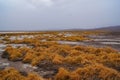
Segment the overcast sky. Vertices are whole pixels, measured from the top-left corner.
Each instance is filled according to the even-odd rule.
[[[108,26],[120,25],[120,0],[0,0],[0,31],[3,30],[40,30],[59,29],[66,29],[87,28],[94,28]]]

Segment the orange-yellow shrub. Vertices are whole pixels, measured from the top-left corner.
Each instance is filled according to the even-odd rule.
[[[69,71],[68,71],[63,68],[59,68],[59,70],[54,79],[55,80],[70,80],[70,78]]]
[[[31,64],[34,66],[38,65],[40,62],[40,61],[44,60],[45,56],[43,55],[36,57],[32,60]]]
[[[62,63],[64,59],[63,57],[57,54],[56,54],[53,59],[52,62],[55,64],[62,64]]]
[[[91,65],[83,68],[79,68],[72,72],[69,72],[63,68],[60,68],[58,73],[56,75],[54,80],[84,80],[82,79],[89,80],[119,80],[120,78],[120,73],[112,69],[111,69],[99,64],[94,64],[96,65]]]
[[[0,79],[3,80],[25,80],[25,77],[21,75],[18,71],[13,68],[10,68],[0,71]]]
[[[23,62],[26,62],[31,63],[32,61],[36,56],[34,51],[32,50],[31,50],[27,52],[24,57]]]
[[[79,75],[80,79],[92,80],[94,79],[97,80],[95,79],[109,80],[119,80],[120,78],[120,73],[112,69],[106,67],[102,65],[96,64],[95,65],[91,65],[84,68],[79,68],[75,71],[72,73],[75,73]]]
[[[1,71],[0,71],[0,80],[45,80],[45,79],[42,78],[43,78],[36,74],[35,73],[28,73],[28,75],[26,76],[21,74],[21,73],[19,73],[20,72],[13,68],[8,68]],[[47,80],[47,79],[46,80]]]
[[[14,60],[12,61],[17,60],[22,57],[22,54],[19,49],[11,47],[12,46],[8,46],[5,51],[4,54],[5,52],[8,56],[9,55],[10,60]]]
[[[34,73],[29,73],[31,74],[28,74],[27,78],[24,80],[45,80],[43,78],[38,75]]]

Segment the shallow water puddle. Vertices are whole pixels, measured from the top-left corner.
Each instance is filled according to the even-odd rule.
[[[94,39],[94,41],[108,41],[111,42],[109,41],[116,42],[120,42],[120,39]]]
[[[59,44],[63,44],[74,45],[87,45],[83,42],[78,42],[66,41],[58,41]]]
[[[23,64],[23,68],[26,68],[24,69],[28,68],[37,69],[38,67],[33,66],[29,64]]]
[[[120,43],[118,42],[99,42],[102,44],[111,44],[116,45],[120,45]]]
[[[29,46],[26,44],[0,44],[0,52],[3,52],[7,46],[8,45],[9,45],[15,48],[20,47],[26,47],[31,48],[33,46]]]

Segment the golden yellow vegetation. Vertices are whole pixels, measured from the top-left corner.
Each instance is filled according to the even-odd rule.
[[[7,47],[4,53],[5,54],[7,53],[9,59],[14,61],[17,60],[15,61],[20,60],[24,61],[22,62],[30,63],[35,66],[36,65],[38,65],[41,61],[46,60],[48,60],[55,64],[75,64],[86,65],[90,64],[99,63],[104,64],[104,65],[115,69],[119,69],[120,65],[120,54],[117,53],[119,52],[109,47],[99,48],[94,47],[90,46],[77,46],[61,45],[54,42],[41,42],[40,41],[39,46],[34,46],[34,48],[14,48],[10,46]]]
[[[87,37],[89,35],[97,35],[101,33],[101,32],[94,32],[89,31],[83,32],[74,32],[68,31],[70,32],[63,31],[65,32],[55,32],[27,33],[27,35],[37,35],[33,38],[25,38],[21,40],[17,39],[17,38],[14,40],[9,40],[10,36],[13,36],[26,35],[25,33],[19,34],[9,34],[8,37],[4,37],[4,40],[8,42],[6,43],[22,44],[26,44],[31,47],[17,47],[15,48],[11,46],[7,46],[3,54],[3,57],[13,61],[21,61],[25,63],[28,63],[34,66],[39,66],[42,62],[47,61],[54,66],[55,65],[57,65],[58,73],[53,76],[49,80],[120,80],[120,56],[119,51],[116,50],[109,47],[102,47],[84,46],[78,45],[80,46],[67,45],[63,44],[59,44],[55,41],[63,40],[68,41],[81,41],[92,40]],[[28,73],[27,77],[23,75],[13,68],[8,68],[10,69],[1,70],[0,73],[0,80],[47,80],[42,78],[38,75],[33,73]],[[44,64],[45,68],[47,64],[45,62]],[[74,69],[69,69],[72,67]],[[104,32],[102,32],[102,33],[106,33]]]
[[[0,79],[3,80],[25,80],[25,77],[21,75],[18,71],[13,68],[8,68],[10,69],[7,69],[0,71]]]
[[[55,79],[56,80],[84,80],[82,79],[87,80],[119,80],[120,78],[120,73],[112,69],[111,69],[99,64],[93,64],[95,65],[91,65],[83,68],[79,68],[74,71],[72,71],[72,72],[67,70],[63,68],[60,68],[58,73],[56,74]]]
[[[90,65],[83,68],[79,68],[73,71],[70,71],[64,68],[59,68],[58,72],[54,77],[52,80],[82,80],[82,79],[89,80],[120,80],[120,73],[117,71],[113,69],[109,68],[106,67],[100,64],[93,64],[95,65]],[[45,79],[34,73],[29,73],[26,75],[24,75],[17,71],[16,69],[12,68],[8,68],[4,70],[0,70],[0,80],[50,80],[52,79]]]
[[[62,63],[64,59],[63,57],[57,54],[55,54],[55,56],[53,58],[52,62],[55,64],[62,64]]]
[[[26,76],[21,74],[20,72],[13,68],[7,68],[7,69],[0,71],[0,80],[46,80],[34,73],[28,73],[28,75]]]
[[[8,46],[5,51],[4,53],[9,56],[9,59],[14,61],[15,60],[16,60],[22,57],[22,54],[20,50],[12,47],[10,46]]]

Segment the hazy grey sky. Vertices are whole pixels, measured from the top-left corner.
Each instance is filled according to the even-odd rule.
[[[0,30],[36,30],[55,29],[61,29],[78,28],[91,28],[102,27],[107,26],[120,25],[120,0],[0,0]]]

